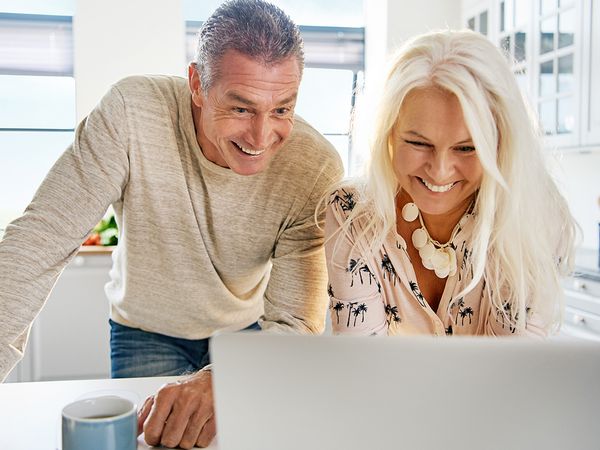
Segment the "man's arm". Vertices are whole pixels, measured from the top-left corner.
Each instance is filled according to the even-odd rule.
[[[272,261],[273,265],[265,295],[264,316],[260,323],[262,330],[274,333],[305,333],[320,334],[324,329],[324,321],[328,303],[327,288],[327,273],[323,246],[324,238],[324,224],[326,197],[334,184],[340,181],[343,175],[343,167],[339,158],[332,158],[322,166],[310,190],[303,208],[296,218],[281,234],[275,246]],[[314,214],[318,205],[320,209]]]
[[[78,126],[74,142],[59,159],[50,171],[22,216],[8,225],[3,239],[0,243],[0,368],[0,380],[5,378],[13,367],[22,358],[30,326],[42,307],[60,273],[76,252],[91,230],[101,218],[110,204],[119,199],[128,176],[128,159],[126,151],[126,125],[122,96],[114,87],[91,114]]]
[[[339,158],[331,158],[328,163],[321,165],[319,173],[309,187],[300,212],[289,221],[289,225],[282,231],[274,247],[273,266],[265,297],[265,314],[260,326],[267,332],[282,333],[319,333],[323,330],[325,313],[328,304],[326,287],[327,277],[323,247],[324,202],[318,216],[319,227],[315,221],[316,206],[329,190],[332,184],[340,180],[343,174],[343,168]],[[155,396],[148,397],[138,414],[138,432],[144,432],[147,444],[171,447],[191,448],[195,445],[202,447],[209,445],[217,432],[214,416],[211,372],[206,368],[180,382],[164,385]]]

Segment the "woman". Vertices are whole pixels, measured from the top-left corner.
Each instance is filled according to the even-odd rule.
[[[472,32],[447,31],[423,35],[406,44],[393,58],[377,116],[368,174],[365,181],[336,190],[329,200],[325,230],[333,331],[337,333],[368,334],[496,335],[548,335],[560,324],[562,305],[559,275],[568,271],[572,257],[575,224],[544,163],[537,126],[525,104],[504,55],[484,37]]]

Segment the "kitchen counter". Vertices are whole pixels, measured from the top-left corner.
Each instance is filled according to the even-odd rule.
[[[102,255],[111,254],[113,250],[117,246],[106,246],[84,245],[86,246],[81,246],[78,252],[78,255],[86,256],[89,255]]]
[[[0,384],[0,422],[2,426],[2,433],[0,437],[0,448],[14,450],[57,450],[61,449],[61,410],[68,403],[85,398],[106,395],[117,395],[129,399],[139,406],[147,396],[156,392],[160,386],[168,382],[176,381],[179,377],[149,377],[139,378],[83,380]],[[149,447],[141,435],[138,439],[138,450],[161,449],[165,447]],[[218,449],[217,445],[214,441],[207,449]]]

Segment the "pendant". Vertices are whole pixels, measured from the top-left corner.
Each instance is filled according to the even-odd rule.
[[[431,238],[424,224],[419,210],[415,203],[409,202],[402,209],[401,214],[403,219],[409,223],[419,218],[422,226],[413,232],[411,237],[413,245],[418,252],[423,265],[426,269],[434,271],[438,278],[445,278],[449,276],[453,276],[457,271],[457,264],[456,253],[450,244],[456,234],[458,227],[455,230],[450,240],[445,244],[441,244]],[[466,220],[466,214],[459,223],[461,227]]]
[[[406,204],[405,204],[403,208],[402,209],[402,216],[405,221],[410,222],[415,221],[419,214],[419,212],[418,208],[415,203],[410,202]]]

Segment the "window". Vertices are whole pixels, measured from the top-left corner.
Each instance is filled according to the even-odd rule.
[[[70,16],[24,14],[12,13],[0,13],[0,112],[0,235],[7,224],[21,214],[31,199],[35,191],[54,162],[72,141],[75,122],[75,85],[73,77],[72,20]]]
[[[485,10],[473,16],[470,16],[467,20],[467,27],[472,30],[480,33],[486,36],[488,35],[488,12],[489,11]]]
[[[566,135],[574,132],[576,123],[575,85],[574,80],[575,29],[577,25],[576,12],[573,1],[540,0],[539,23],[538,73],[537,90],[540,119],[545,135]]]
[[[515,77],[523,93],[529,96],[528,81],[528,65],[531,58],[529,47],[531,38],[530,27],[531,27],[532,5],[530,1],[510,0],[504,0],[500,2],[498,14],[498,45],[504,50],[512,65]]]

